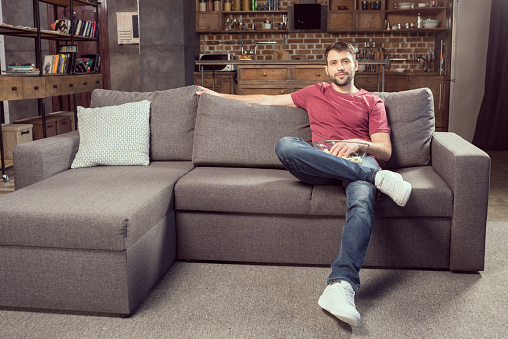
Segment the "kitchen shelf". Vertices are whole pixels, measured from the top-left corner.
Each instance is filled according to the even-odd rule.
[[[411,29],[395,29],[387,30],[383,31],[388,33],[391,32],[401,32],[405,33],[412,32],[431,32],[429,33],[436,32],[444,31],[447,29],[445,28],[441,28],[437,27],[439,28],[423,28],[419,29],[415,28]]]
[[[229,14],[257,14],[261,15],[266,14],[284,14],[288,12],[284,10],[263,10],[261,11],[222,11],[222,14],[226,15]]]
[[[418,8],[410,9],[398,9],[386,10],[385,12],[388,14],[394,14],[398,13],[399,14],[428,13],[432,13],[439,12],[447,9],[444,7],[416,7]]]
[[[224,31],[224,33],[233,34],[244,34],[244,33],[248,34],[255,33],[259,34],[270,33],[278,33],[283,34],[288,33],[288,30],[287,29],[283,30],[275,29],[258,29],[254,30],[251,29],[247,30],[236,30]]]

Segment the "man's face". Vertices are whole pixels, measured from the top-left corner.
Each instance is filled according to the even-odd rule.
[[[327,65],[325,69],[329,77],[333,83],[340,87],[351,85],[354,78],[355,72],[357,69],[358,63],[357,61],[353,62],[353,58],[348,51],[339,52],[332,50],[328,53]]]

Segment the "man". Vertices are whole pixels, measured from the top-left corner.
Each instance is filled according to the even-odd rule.
[[[341,320],[353,326],[359,326],[360,316],[355,306],[354,297],[360,286],[359,272],[364,262],[371,236],[377,190],[388,195],[400,206],[405,206],[411,192],[411,185],[403,180],[400,174],[385,170],[381,170],[378,161],[387,161],[391,155],[390,130],[383,101],[375,95],[364,90],[357,89],[354,84],[354,76],[358,66],[353,45],[343,42],[337,42],[327,48],[324,55],[326,62],[325,70],[332,83],[319,83],[290,94],[273,96],[265,95],[250,95],[242,96],[217,93],[204,88],[196,93],[200,95],[205,92],[227,98],[266,105],[296,106],[304,109],[308,112],[313,141],[325,139],[348,140],[353,143],[336,143],[328,154],[311,146],[301,139],[290,137],[282,138],[276,146],[276,153],[283,165],[298,179],[309,184],[336,184],[337,180],[341,180],[346,190],[348,208],[342,234],[340,252],[331,267],[332,271],[327,281],[328,285],[319,299],[317,304]],[[358,145],[355,141],[369,143],[368,154],[360,165],[341,157],[357,150]]]

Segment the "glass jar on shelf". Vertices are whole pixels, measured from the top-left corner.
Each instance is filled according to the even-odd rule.
[[[221,10],[221,1],[219,0],[214,0],[214,6],[213,10],[216,12],[220,12]]]
[[[206,12],[207,10],[207,0],[200,0],[199,3],[199,11],[202,12]]]
[[[231,11],[232,9],[232,3],[231,1],[233,0],[224,0],[224,9],[222,9],[226,12],[227,11]]]

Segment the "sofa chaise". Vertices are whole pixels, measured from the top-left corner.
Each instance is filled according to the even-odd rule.
[[[70,168],[84,143],[85,129],[24,144],[14,149],[16,191],[0,199],[0,307],[100,313],[126,316],[132,313],[149,291],[175,260],[313,265],[330,265],[338,252],[346,208],[345,192],[342,186],[308,185],[301,183],[286,171],[275,156],[274,147],[282,136],[295,136],[310,142],[311,136],[307,115],[303,109],[256,105],[209,95],[195,96],[196,86],[161,91],[137,93],[95,89],[90,105],[96,110],[149,100],[149,164],[134,166],[97,166]],[[399,172],[413,187],[412,195],[404,209],[382,194],[377,204],[373,236],[367,255],[365,267],[440,269],[456,271],[479,271],[484,269],[485,234],[489,183],[490,160],[487,154],[453,133],[434,131],[433,96],[428,88],[394,93],[377,93],[385,102],[392,131],[393,155],[382,167]]]

